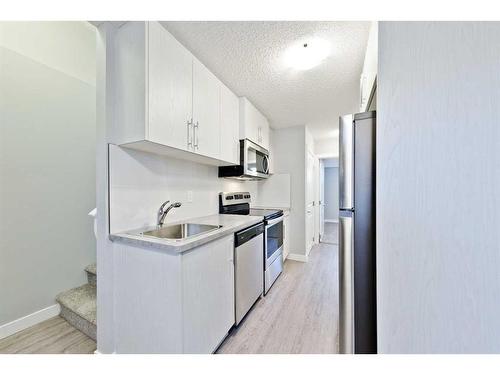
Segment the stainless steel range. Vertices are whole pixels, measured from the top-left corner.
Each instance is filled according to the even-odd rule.
[[[265,226],[264,233],[264,262],[263,266],[264,288],[264,294],[266,294],[283,270],[283,211],[278,209],[254,209],[250,208],[251,196],[249,192],[224,192],[219,194],[219,214],[226,214],[249,215],[262,217]]]

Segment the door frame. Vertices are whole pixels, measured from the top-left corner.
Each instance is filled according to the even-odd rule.
[[[318,203],[319,211],[319,241],[320,243],[324,234],[324,179],[324,161],[323,159],[319,159],[319,179],[318,177],[319,185],[319,199]]]

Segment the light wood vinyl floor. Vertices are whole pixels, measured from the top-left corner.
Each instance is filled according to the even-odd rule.
[[[247,353],[252,354],[272,354],[287,353],[291,354],[306,353],[338,353],[338,263],[337,258],[338,250],[336,245],[320,243],[311,250],[308,263],[287,260],[282,274],[275,283],[268,294],[256,303],[237,329],[232,330],[217,352],[223,354]]]
[[[338,353],[338,249],[336,245],[322,243],[311,250],[308,263],[287,260],[283,272],[266,296],[258,301],[237,328],[232,330],[217,352],[225,354],[250,353],[286,354],[309,353]],[[32,353],[57,354],[68,353],[77,354],[94,353],[97,343],[70,325],[61,317],[55,317],[8,337],[0,340],[0,353]]]
[[[15,334],[0,340],[0,353],[5,354],[12,354],[17,353],[28,354],[32,353],[45,354],[92,354],[96,349],[96,343],[90,338],[73,327],[63,319],[58,316],[42,322]]]
[[[338,244],[338,228],[339,224],[337,223],[325,222],[324,225],[324,233],[320,242],[333,244]]]

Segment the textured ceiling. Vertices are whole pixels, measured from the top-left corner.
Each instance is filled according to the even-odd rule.
[[[246,96],[269,120],[273,128],[279,128],[307,124],[316,140],[333,136],[332,132],[338,125],[338,116],[357,111],[359,99],[359,80],[362,69],[370,22],[213,22],[161,22],[165,27],[229,87],[239,96]],[[299,41],[307,42],[313,36],[328,40],[331,44],[331,55],[318,66],[308,71],[293,71],[283,65],[283,55],[287,47]]]

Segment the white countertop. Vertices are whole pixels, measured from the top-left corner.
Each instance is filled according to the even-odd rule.
[[[177,253],[181,253],[189,250],[253,225],[262,221],[262,217],[246,215],[226,215],[217,214],[215,215],[181,220],[166,224],[169,225],[183,223],[192,223],[199,224],[218,225],[222,226],[221,228],[199,235],[187,239],[171,240],[143,236],[139,234],[131,234],[135,232],[139,232],[155,228],[141,228],[108,235],[112,242],[120,242],[126,244]]]

